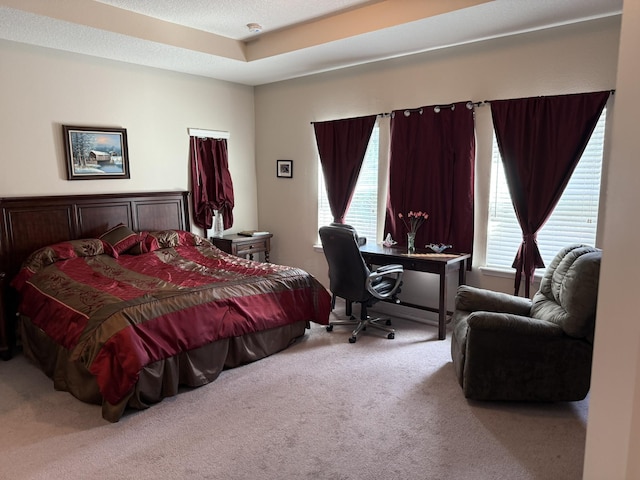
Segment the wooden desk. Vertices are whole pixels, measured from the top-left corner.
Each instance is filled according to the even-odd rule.
[[[265,262],[269,263],[270,240],[274,234],[268,234],[251,236],[251,237],[234,234],[218,237],[213,237],[209,239],[215,246],[228,253],[238,256],[244,257],[248,256],[253,261],[253,254],[263,252],[265,256]]]
[[[446,338],[446,315],[452,313],[447,311],[447,278],[450,273],[457,271],[459,285],[465,284],[467,264],[470,254],[440,254],[430,253],[426,250],[417,249],[415,254],[408,255],[406,247],[385,247],[375,244],[364,244],[360,249],[365,262],[372,265],[401,264],[404,269],[435,274],[439,275],[439,303],[437,308],[400,301],[400,304],[414,308],[438,313],[438,337],[441,341]]]

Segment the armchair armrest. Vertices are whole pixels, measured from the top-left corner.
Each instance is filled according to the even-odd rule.
[[[402,265],[392,264],[382,266],[370,274],[366,281],[365,288],[376,298],[382,300],[394,297],[398,291],[402,283],[402,278],[404,270]]]
[[[455,300],[455,306],[456,310],[462,310],[472,312],[480,311],[506,313],[524,316],[529,316],[532,303],[529,298],[521,297],[499,292],[491,291],[466,285],[462,285],[458,288]]]
[[[482,311],[472,312],[468,317],[467,322],[470,330],[491,332],[492,331],[499,332],[506,335],[529,335],[539,337],[559,337],[563,335],[563,331],[560,326],[552,322],[514,314]]]

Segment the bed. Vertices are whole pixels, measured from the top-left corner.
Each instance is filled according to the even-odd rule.
[[[67,391],[83,401],[102,405],[102,416],[111,423],[119,420],[127,409],[143,409],[177,393],[182,386],[197,387],[214,381],[222,370],[252,362],[284,349],[304,334],[311,322],[327,324],[330,310],[330,294],[309,274],[297,268],[252,261],[224,253],[204,238],[189,232],[187,192],[167,192],[148,194],[76,196],[0,200],[3,219],[1,252],[2,270],[10,280],[11,288],[2,293],[9,310],[18,310],[23,352],[53,379],[55,389]]]

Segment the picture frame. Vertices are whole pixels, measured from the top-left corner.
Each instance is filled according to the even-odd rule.
[[[125,128],[112,128],[63,125],[63,131],[66,159],[68,180],[111,179],[130,179],[127,133]]]
[[[292,178],[293,160],[277,160],[277,177],[282,178]]]

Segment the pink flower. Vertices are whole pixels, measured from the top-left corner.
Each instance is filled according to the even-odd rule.
[[[409,219],[409,223],[407,223],[402,213],[398,213],[398,218],[400,218],[404,224],[408,231],[415,234],[419,228],[422,224],[430,215],[425,212],[420,211],[416,212],[410,210],[407,216]]]

